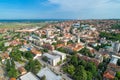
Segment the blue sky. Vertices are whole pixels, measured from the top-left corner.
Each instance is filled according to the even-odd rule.
[[[116,18],[120,18],[120,0],[0,0],[0,19],[92,19],[103,19]]]

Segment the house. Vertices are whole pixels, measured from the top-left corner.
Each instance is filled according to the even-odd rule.
[[[16,46],[21,44],[20,40],[18,39],[11,41],[10,44],[12,46]]]
[[[114,80],[116,72],[115,72],[111,70],[107,69],[104,73],[103,76],[104,80],[109,80],[107,79],[111,80]]]
[[[62,43],[61,44],[57,44],[56,47],[57,48],[64,47],[66,45]]]
[[[62,61],[66,59],[66,54],[56,50],[53,50],[52,52],[57,55],[60,56],[60,57]]]
[[[97,68],[100,63],[99,60],[95,58],[91,58],[87,56],[85,56],[81,54],[77,53],[79,54],[77,54],[79,58],[88,62],[92,62],[95,63],[95,64]]]
[[[62,77],[57,75],[51,71],[48,67],[46,67],[42,69],[38,72],[37,76],[42,77],[42,76],[46,76],[46,80],[62,80]]]
[[[6,47],[10,46],[10,42],[5,42],[4,45]]]
[[[16,78],[11,78],[8,80],[16,80]]]
[[[119,58],[120,60],[120,57],[115,55],[112,55],[112,58],[110,62],[111,63],[116,65],[118,60]]]
[[[37,76],[30,72],[27,73],[19,77],[17,80],[40,80]]]
[[[103,62],[103,56],[101,54],[97,53],[95,57],[95,58],[99,60],[99,62]]]
[[[43,44],[43,48],[45,48],[52,51],[53,49],[54,51],[54,46],[50,44]]]
[[[4,63],[6,59],[10,59],[10,57],[8,53],[3,53],[0,55],[2,59],[2,63]]]
[[[24,67],[19,67],[18,69],[22,76],[23,75],[27,73],[27,72]]]
[[[81,44],[70,44],[65,47],[68,48],[74,51],[78,51],[82,49],[83,48],[85,47]]]
[[[34,59],[38,58],[37,57],[42,55],[42,53],[36,49],[34,48],[32,48],[31,51],[35,56]]]
[[[55,66],[59,63],[57,62],[60,62],[60,56],[50,54],[46,53],[44,53],[43,56],[46,56],[48,58],[48,62],[52,65]]]

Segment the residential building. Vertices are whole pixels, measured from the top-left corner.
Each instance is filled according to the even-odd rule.
[[[40,56],[42,55],[42,53],[36,49],[34,48],[32,48],[31,51],[35,56],[33,59],[35,59]]]
[[[19,77],[17,80],[41,80],[39,78],[32,73],[30,72],[29,72],[25,74],[24,75]]]
[[[116,72],[115,72],[111,70],[107,69],[104,73],[103,76],[104,80],[114,80]]]
[[[114,52],[118,53],[120,50],[120,45],[119,41],[115,41],[117,42],[112,42],[112,44],[113,52]]]
[[[22,76],[23,75],[27,73],[27,72],[24,67],[19,67],[18,69]]]
[[[60,62],[60,56],[50,54],[46,53],[44,53],[43,56],[46,56],[48,58],[48,62],[53,66],[55,66],[59,63],[57,62]]]
[[[99,62],[103,62],[103,56],[102,55],[98,53],[99,54],[96,54],[95,58],[99,60]]]
[[[62,61],[66,59],[66,54],[56,50],[53,50],[52,52],[57,55],[60,56],[60,57]]]
[[[42,69],[38,72],[37,76],[42,77],[42,76],[46,76],[46,80],[62,80],[62,77],[57,75],[51,71],[48,67]]]

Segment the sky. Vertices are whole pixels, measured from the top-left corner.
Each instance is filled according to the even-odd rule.
[[[0,19],[109,19],[113,18],[120,19],[120,0],[0,0]]]

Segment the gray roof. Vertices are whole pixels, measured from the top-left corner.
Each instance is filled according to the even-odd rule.
[[[55,50],[53,50],[53,53],[63,56],[66,56],[66,54],[62,52]]]
[[[43,56],[45,56],[51,59],[55,59],[60,57],[59,56],[53,55],[46,53],[44,53]]]
[[[21,80],[40,80],[40,79],[36,77],[33,73],[29,72],[28,73],[20,77]]]
[[[42,69],[38,72],[37,76],[38,75],[40,77],[44,76],[45,75],[46,76],[46,80],[61,80],[63,78],[60,76],[58,76],[54,73],[47,67]]]

